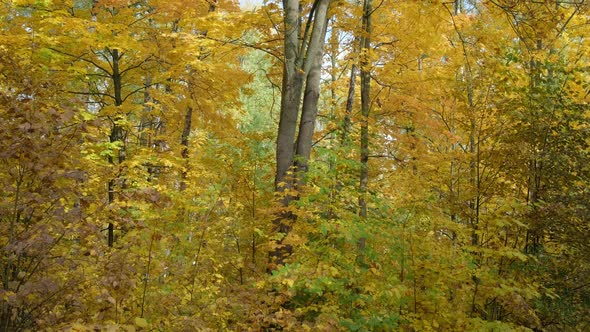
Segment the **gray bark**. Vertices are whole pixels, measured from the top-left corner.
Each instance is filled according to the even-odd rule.
[[[319,80],[321,76],[321,66],[328,16],[328,10],[331,0],[316,0],[313,5],[307,21],[303,37],[301,33],[300,5],[299,0],[283,0],[285,36],[284,47],[285,49],[280,120],[278,129],[276,158],[277,166],[275,181],[275,188],[278,193],[292,187],[293,177],[287,174],[294,165],[296,153],[304,159],[309,158],[315,119],[314,110],[317,115],[317,100],[319,96]],[[303,131],[295,142],[304,84],[306,93],[302,113],[305,118],[299,126]],[[288,204],[292,197],[286,197],[283,201],[284,206]]]
[[[293,142],[295,135],[299,113],[300,100],[304,76],[297,64],[300,60],[299,47],[299,42],[301,23],[299,15],[299,0],[283,0],[285,37],[284,44],[284,61],[280,118],[277,138],[276,159],[276,167],[275,188],[278,192],[282,192],[289,187],[286,177],[287,173],[293,164]]]
[[[345,112],[342,129],[341,141],[344,145],[348,138],[348,133],[350,132],[351,122],[351,116],[354,103],[357,71],[357,66],[355,62],[351,67],[349,86],[347,97]]]
[[[301,119],[296,144],[296,152],[295,164],[296,174],[296,183],[298,187],[304,185],[305,181],[305,174],[308,170],[308,165],[312,147],[313,137],[318,110],[318,103],[320,92],[321,69],[323,54],[323,46],[325,39],[328,23],[327,12],[329,4],[329,0],[322,0],[317,7],[316,21],[309,46],[307,58],[310,59],[305,91],[303,102]]]
[[[300,12],[301,4],[299,0],[283,0],[285,38],[284,43],[284,59],[281,106],[279,125],[277,137],[275,191],[282,194],[288,189],[293,188],[295,176],[289,174],[290,170],[298,166],[302,169],[301,180],[306,170],[311,150],[315,119],[317,112],[317,101],[319,97],[319,83],[321,76],[321,63],[325,41],[326,27],[328,20],[328,10],[331,0],[315,0],[308,16],[303,35],[300,34],[302,26]],[[284,259],[293,251],[290,246],[282,244],[282,240],[277,240],[275,249],[270,252],[269,256],[271,265],[284,265]],[[285,235],[291,231],[291,224],[295,218],[292,214],[284,212],[278,214],[274,222],[276,231]],[[300,133],[295,142],[304,84],[306,95],[303,103],[302,122],[299,127]],[[290,194],[284,194],[281,200],[282,206],[286,206],[297,197]],[[295,158],[296,153],[299,157]]]

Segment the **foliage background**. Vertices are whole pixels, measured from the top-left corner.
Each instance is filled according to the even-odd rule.
[[[275,144],[282,92],[282,7],[277,1],[242,11],[236,2],[15,0],[0,2],[0,217],[1,331],[73,331],[108,330],[203,331],[212,330],[253,331],[583,331],[588,329],[590,264],[588,194],[589,110],[588,5],[583,1],[383,1],[373,5],[371,47],[360,49],[362,3],[333,0],[325,50],[316,131],[306,185],[292,194],[298,197],[287,208],[280,205],[273,185]],[[272,222],[286,210],[297,218],[283,241],[294,249],[282,267],[269,268],[269,254],[284,234],[277,234]],[[358,81],[350,114],[346,108],[352,65],[371,73],[370,115],[362,116]],[[366,120],[369,128],[369,183],[366,190],[359,187],[361,125]],[[367,202],[367,217],[359,216],[359,196]],[[302,0],[302,14],[307,15],[313,4]]]

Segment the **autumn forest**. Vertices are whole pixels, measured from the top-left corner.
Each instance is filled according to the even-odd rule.
[[[0,0],[0,331],[590,331],[590,3],[584,0],[288,0],[245,3],[229,0]]]

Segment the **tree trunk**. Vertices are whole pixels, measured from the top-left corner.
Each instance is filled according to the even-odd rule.
[[[115,102],[115,106],[118,107],[123,104],[122,95],[122,79],[119,66],[119,62],[121,58],[117,48],[110,51],[112,58],[112,68],[113,70],[111,78],[113,82]],[[124,134],[124,129],[117,123],[121,119],[121,115],[116,115],[114,120],[109,139],[111,143],[123,142]],[[108,203],[111,204],[115,202],[115,189],[119,175],[109,180],[108,187]],[[108,246],[111,247],[114,245],[114,224],[112,221],[108,223]],[[117,152],[118,156],[117,163],[119,166],[125,159],[125,153],[124,148],[122,145]],[[115,165],[115,162],[112,156],[109,156],[108,160],[111,165]]]
[[[280,116],[277,139],[276,156],[276,164],[275,191],[282,192],[290,187],[288,184],[287,173],[293,164],[293,158],[294,154],[293,143],[297,126],[302,88],[304,79],[304,74],[298,66],[300,55],[299,45],[301,22],[299,15],[299,0],[283,0],[285,37],[284,38],[284,60]],[[286,198],[282,200],[284,205],[288,204],[289,200]]]
[[[301,187],[306,183],[304,178],[309,166],[308,166],[313,141],[313,137],[318,109],[318,102],[320,93],[321,68],[323,56],[323,46],[324,45],[328,22],[327,12],[329,4],[328,0],[321,0],[317,8],[314,28],[308,50],[307,57],[310,62],[302,108],[302,112],[296,144],[295,158],[296,182],[296,189]]]
[[[342,127],[341,142],[344,145],[348,139],[348,135],[350,131],[351,123],[351,116],[354,103],[354,97],[355,93],[357,70],[357,66],[354,62],[351,67],[349,86],[346,103],[345,113]]]
[[[371,28],[372,0],[365,0],[363,7],[363,30],[364,34],[361,38],[361,105],[361,113],[362,117],[361,122],[360,153],[360,160],[361,164],[359,182],[359,215],[363,220],[367,218],[367,206],[366,197],[368,185],[368,171],[369,149],[369,131],[368,120],[370,113],[370,78],[371,64],[369,58],[369,54],[371,43]],[[366,239],[363,237],[359,239],[358,248],[361,252],[365,247],[366,243]]]
[[[528,164],[529,171],[527,185],[527,202],[532,211],[533,219],[537,219],[536,217],[540,194],[543,165],[540,157],[543,152],[544,148],[536,143]],[[537,222],[532,222],[526,232],[526,238],[524,252],[530,254],[538,254],[541,242],[542,226]],[[540,65],[537,60],[531,58],[530,62],[529,93],[534,94],[539,88],[541,76],[540,69]],[[541,51],[543,47],[542,40],[538,39],[535,45],[537,51]]]
[[[285,207],[293,200],[297,198],[292,192],[286,192],[294,187],[295,175],[290,173],[297,166],[301,169],[297,178],[302,180],[308,167],[308,162],[311,151],[315,120],[317,113],[317,103],[319,96],[319,86],[321,75],[321,64],[325,39],[327,22],[329,18],[327,14],[331,0],[315,0],[307,19],[303,36],[301,34],[301,27],[300,4],[299,0],[283,0],[285,38],[284,36],[284,61],[280,117],[277,137],[275,191],[281,195],[281,205]],[[269,256],[271,267],[284,264],[284,259],[293,251],[290,246],[282,244],[282,239],[276,241],[274,250],[270,252]],[[286,236],[290,231],[294,216],[291,212],[279,212],[274,221],[275,230]],[[306,93],[304,98],[301,123],[299,127],[300,132],[295,142],[295,136],[298,126],[298,121],[304,84]]]

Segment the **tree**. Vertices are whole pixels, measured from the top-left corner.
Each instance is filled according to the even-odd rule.
[[[83,196],[82,185],[86,180],[83,168],[87,163],[76,163],[82,157],[77,145],[86,130],[84,121],[76,112],[82,100],[62,97],[59,76],[51,68],[49,52],[42,47],[43,37],[37,34],[39,16],[35,13],[28,13],[24,8],[1,6],[0,16],[5,23],[2,27],[0,74],[0,118],[2,125],[0,137],[0,183],[2,190],[0,205],[0,225],[2,252],[0,259],[2,306],[0,314],[0,331],[17,331],[36,328],[35,322],[59,323],[59,317],[50,313],[70,301],[76,294],[74,290],[83,279],[77,268],[80,264],[76,261],[80,249],[76,242],[85,240],[92,232],[92,226],[84,222],[85,214],[83,207],[87,202]]]
[[[303,30],[300,12],[301,2],[297,0],[285,0],[283,4],[284,16],[283,20],[284,34],[283,78],[282,82],[280,119],[277,135],[275,188],[282,196],[281,201],[283,206],[287,206],[295,197],[291,191],[300,189],[304,184],[312,147],[319,95],[323,51],[329,18],[328,11],[331,0],[318,0],[313,2]],[[270,255],[272,263],[280,265],[284,264],[284,258],[293,250],[288,246],[282,247],[282,239],[277,242],[277,249],[273,250]],[[279,215],[275,223],[278,233],[287,234],[290,229],[289,221],[290,217],[284,213]]]

